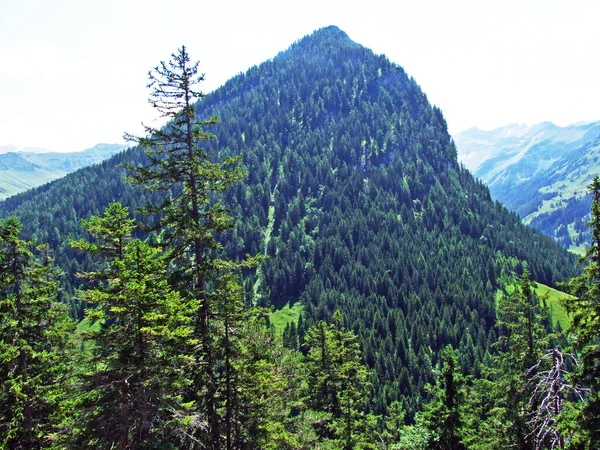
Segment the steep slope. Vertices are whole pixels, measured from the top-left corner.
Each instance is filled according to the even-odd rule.
[[[19,151],[16,147],[10,146],[0,147],[0,199],[4,199],[10,196],[59,178],[79,169],[105,160],[127,147],[117,144],[98,144],[91,148],[80,152],[64,153],[38,151],[38,148],[30,151]],[[3,154],[1,150],[9,150]]]
[[[484,131],[474,128],[458,134],[454,137],[458,148],[459,158],[476,176],[489,186],[492,196],[520,215],[525,222],[557,240],[566,247],[576,251],[584,243],[589,241],[585,224],[588,219],[591,201],[587,194],[587,186],[600,169],[600,121],[559,127],[551,123],[543,123],[529,127],[521,125],[510,125],[491,131]]]
[[[280,306],[289,301],[302,301],[305,313],[305,328],[341,309],[348,324],[360,337],[365,362],[377,372],[372,407],[379,411],[392,400],[401,399],[410,416],[415,411],[443,347],[448,343],[457,348],[465,371],[476,371],[494,337],[494,295],[502,275],[528,267],[538,281],[551,285],[575,274],[575,260],[548,238],[522,225],[517,216],[491,200],[487,188],[458,165],[455,148],[440,110],[431,106],[417,84],[397,65],[350,40],[343,31],[331,26],[313,33],[266,63],[234,78],[197,104],[200,116],[218,115],[221,123],[212,130],[218,138],[208,149],[217,158],[240,153],[249,174],[246,180],[228,191],[226,199],[238,221],[236,230],[223,238],[225,251],[232,255],[263,252],[268,256],[256,275],[246,281],[255,303]],[[145,203],[150,194],[128,186],[122,179],[121,161],[143,162],[140,149],[131,149],[96,167],[84,169],[48,185],[1,202],[1,215],[16,214],[23,218],[27,234],[51,243],[65,272],[73,273],[87,264],[64,243],[79,233],[77,220],[99,212],[109,201],[118,200],[131,207]],[[65,283],[66,302],[77,282],[72,278]]]

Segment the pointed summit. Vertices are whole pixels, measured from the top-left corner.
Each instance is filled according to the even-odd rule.
[[[330,25],[330,26],[313,31],[312,33],[304,37],[291,46],[285,53],[291,52],[292,53],[299,50],[306,52],[313,52],[316,50],[332,49],[353,48],[358,49],[364,47],[350,39],[346,33],[334,25]]]
[[[331,25],[326,27],[315,30],[314,32],[302,38],[290,46],[290,48],[278,55],[284,57],[292,55],[297,58],[300,54],[305,55],[315,56],[319,54],[324,55],[328,55],[332,52],[336,53],[343,49],[368,50],[361,45],[351,40],[347,34],[342,30],[335,26]]]
[[[306,36],[299,41],[299,43],[317,42],[324,43],[352,43],[356,45],[359,44],[354,43],[345,32],[336,26],[332,25],[326,27],[318,29],[309,35]]]

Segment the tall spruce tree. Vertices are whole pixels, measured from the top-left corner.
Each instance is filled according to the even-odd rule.
[[[568,331],[575,337],[574,347],[580,352],[582,361],[582,370],[579,376],[579,381],[590,389],[590,394],[584,405],[581,415],[574,422],[581,426],[581,431],[586,437],[581,440],[588,440],[589,448],[598,448],[600,444],[600,391],[600,176],[596,176],[588,187],[592,196],[591,219],[588,225],[591,229],[591,242],[582,261],[587,261],[587,265],[581,275],[571,280],[566,286],[576,298],[566,299],[563,303],[572,320],[572,324]]]
[[[331,325],[322,321],[308,330],[304,344],[308,351],[306,359],[308,396],[307,402],[309,407],[314,410],[329,413],[331,418],[326,422],[327,432],[322,433],[326,436],[336,437],[339,446],[345,450],[355,448],[357,443],[359,423],[364,417],[364,406],[368,390],[367,369],[361,361],[360,349],[355,334],[345,328],[341,312],[335,311]]]
[[[131,180],[152,190],[168,193],[160,204],[147,205],[145,212],[161,214],[155,228],[161,231],[161,242],[167,247],[173,265],[172,281],[184,297],[197,303],[194,334],[199,345],[194,348],[195,361],[189,398],[196,402],[201,419],[194,437],[208,448],[217,449],[221,447],[221,420],[218,408],[219,381],[215,371],[217,364],[215,353],[214,318],[211,291],[218,283],[215,279],[217,269],[228,268],[230,272],[238,269],[227,262],[219,259],[217,253],[221,246],[215,235],[232,227],[234,222],[225,207],[214,198],[244,176],[238,165],[239,158],[230,157],[219,163],[199,144],[215,138],[213,134],[204,131],[203,127],[216,124],[216,117],[201,121],[196,114],[196,102],[204,95],[197,89],[204,77],[198,73],[198,62],[191,62],[186,48],[182,46],[167,63],[162,62],[149,73],[151,93],[149,103],[170,122],[162,128],[145,127],[146,138],[126,134],[126,138],[135,142],[145,149],[150,163],[145,167],[129,167],[132,171]],[[228,427],[227,435],[230,442]]]
[[[58,291],[57,272],[52,267],[46,246],[38,247],[43,257],[37,260],[31,250],[33,244],[20,238],[21,225],[17,218],[11,217],[0,223],[0,448],[21,449],[45,448],[51,445],[56,435],[61,418],[61,407],[65,397],[65,381],[68,370],[68,346],[72,323],[66,314],[65,308],[56,301]]]
[[[463,384],[466,380],[460,373],[456,356],[452,347],[448,346],[443,350],[441,377],[439,384],[433,392],[433,398],[425,407],[424,413],[420,418],[431,433],[428,444],[430,449],[443,450],[462,450],[466,448],[462,441],[462,423],[461,410],[464,394]]]

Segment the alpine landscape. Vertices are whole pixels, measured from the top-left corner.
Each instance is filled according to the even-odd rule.
[[[192,48],[181,46],[168,55],[159,55],[148,75],[148,101],[163,122],[145,125],[141,133],[124,133],[130,147],[103,144],[80,154],[0,153],[1,200],[0,210],[0,448],[13,449],[595,449],[600,448],[600,304],[598,286],[600,251],[600,179],[597,175],[600,121],[561,127],[548,123],[506,126],[490,132],[475,128],[451,136],[443,113],[400,65],[360,44],[335,25],[308,34],[277,55],[233,77],[209,93],[201,93],[204,80]]]

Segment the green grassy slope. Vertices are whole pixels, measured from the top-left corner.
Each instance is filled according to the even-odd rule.
[[[293,322],[298,323],[299,317],[303,313],[304,307],[300,302],[297,302],[293,304],[288,303],[280,309],[275,310],[269,315],[269,319],[271,324],[274,328],[277,335],[281,334],[287,325]]]
[[[560,327],[563,331],[567,330],[571,324],[570,318],[560,302],[564,299],[575,298],[571,295],[540,283],[536,283],[536,287],[535,291],[539,298],[547,295],[546,304],[550,312],[553,325],[554,324],[559,323]],[[504,293],[501,290],[496,291],[495,300],[496,306]],[[514,288],[514,284],[506,285],[506,290],[511,293]]]
[[[536,292],[537,296],[542,296],[547,295],[547,305],[551,314],[553,324],[559,323],[562,330],[566,330],[570,327],[571,323],[567,313],[561,305],[561,300],[568,298],[574,298],[574,297],[566,293],[545,285],[537,283]]]

